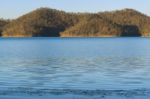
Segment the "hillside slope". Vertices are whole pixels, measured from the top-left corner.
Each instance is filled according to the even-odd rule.
[[[83,19],[75,25],[65,31],[61,33],[61,37],[100,37],[115,36],[120,36],[121,31],[121,27],[120,26],[109,21],[104,19],[96,14],[92,14],[94,15],[90,15]]]
[[[48,8],[40,8],[36,10],[22,16],[12,21],[8,24],[6,25],[4,29],[1,29],[3,38],[4,37],[105,37],[110,36],[108,37],[117,36],[150,36],[150,17],[143,14],[135,10],[131,9],[127,9],[109,12],[89,13],[66,13],[66,12]]]
[[[61,36],[59,34],[60,32],[65,30],[68,26],[70,26],[74,23],[72,19],[76,20],[74,19],[76,18],[72,15],[66,13],[62,11],[54,10],[56,9],[41,8],[22,16],[8,24],[3,32],[3,36],[6,37],[39,37],[57,37]]]
[[[122,26],[123,28],[123,32],[121,36],[133,36],[131,35],[136,36],[150,36],[150,17],[147,16],[135,10],[131,9],[125,9],[123,10],[115,11],[111,12],[99,13],[99,15],[108,19],[117,24]]]
[[[4,28],[6,25],[7,24],[10,22],[8,20],[0,19],[0,37],[2,34],[2,32]]]

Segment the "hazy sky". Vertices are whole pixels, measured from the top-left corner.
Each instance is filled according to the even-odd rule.
[[[15,18],[20,16],[21,15],[31,11],[37,8],[44,7],[48,7],[57,9],[62,10],[69,12],[92,12],[107,11],[119,9],[128,8],[132,8],[142,12],[148,15],[150,15],[150,0],[1,0],[0,5],[0,18]]]

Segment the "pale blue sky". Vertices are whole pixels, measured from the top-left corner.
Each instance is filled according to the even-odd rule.
[[[132,8],[142,12],[148,15],[150,15],[150,0],[1,0],[0,5],[0,18],[16,18],[23,14],[24,14],[33,10],[37,8],[44,7],[48,7],[57,9],[62,10],[69,12],[92,12],[107,11],[119,9],[128,8]]]

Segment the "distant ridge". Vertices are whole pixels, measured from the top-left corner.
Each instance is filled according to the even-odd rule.
[[[150,17],[143,14],[133,9],[126,9],[107,12],[91,13],[68,13],[66,12],[48,8],[40,8],[36,10],[26,14],[14,20],[9,21],[9,22],[4,20],[0,20],[0,36],[5,37],[118,37],[122,36],[133,37],[137,37],[141,36],[148,37],[150,36]]]

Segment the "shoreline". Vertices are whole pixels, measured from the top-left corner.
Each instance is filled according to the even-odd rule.
[[[104,36],[100,37],[0,37],[1,38],[150,38],[150,36],[124,36],[126,37],[120,36]]]

